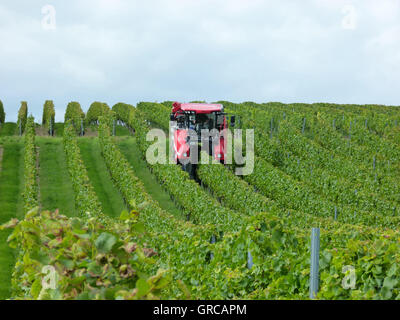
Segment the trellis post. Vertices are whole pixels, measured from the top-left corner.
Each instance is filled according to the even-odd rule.
[[[320,229],[318,228],[314,228],[312,229],[311,240],[311,257],[310,280],[310,299],[315,299],[318,292],[319,284],[319,260],[320,238]]]
[[[251,254],[250,250],[248,250],[247,259],[247,265],[248,269],[251,269],[253,266],[253,258]]]

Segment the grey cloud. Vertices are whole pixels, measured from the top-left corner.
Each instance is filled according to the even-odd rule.
[[[164,0],[134,1],[122,0],[52,1],[22,0],[18,1],[3,1],[0,8],[0,98],[6,107],[7,121],[15,120],[20,100],[28,100],[31,113],[40,121],[44,99],[54,99],[57,110],[56,120],[62,121],[66,104],[73,100],[80,101],[85,111],[93,100],[103,100],[111,105],[119,101],[134,103],[144,100],[182,100],[203,99],[209,101],[221,99],[236,101],[250,100],[257,101],[309,102],[324,101],[343,103],[373,103],[400,104],[398,90],[400,58],[400,18],[398,2],[393,0],[342,1],[318,0],[299,1],[221,0]],[[57,13],[57,30],[47,32],[41,28],[41,7],[53,2]],[[354,5],[357,13],[357,24],[355,30],[344,30],[341,26],[343,5]]]

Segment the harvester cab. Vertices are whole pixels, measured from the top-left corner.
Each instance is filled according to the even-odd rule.
[[[181,103],[175,102],[171,111],[170,120],[172,121],[173,145],[175,160],[182,165],[183,170],[187,171],[193,179],[195,176],[196,165],[199,160],[201,150],[206,151],[217,160],[221,162],[225,161],[226,151],[226,142],[224,130],[235,126],[235,116],[230,116],[224,112],[223,105],[219,104],[191,103]],[[193,157],[193,150],[197,150],[196,158]]]

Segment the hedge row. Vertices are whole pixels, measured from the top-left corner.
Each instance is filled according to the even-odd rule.
[[[368,233],[362,226],[352,226],[332,221],[332,219],[314,218],[300,214],[289,212],[287,217],[282,215],[278,217],[267,213],[257,213],[250,217],[242,216],[244,222],[238,232],[232,233],[228,232],[214,244],[208,247],[212,252],[208,264],[200,263],[196,258],[196,252],[190,251],[194,258],[185,263],[185,269],[194,273],[189,276],[184,270],[180,274],[182,279],[188,281],[193,298],[218,299],[248,298],[265,299],[289,298],[304,299],[308,297],[309,283],[309,258],[310,254],[309,239],[309,231],[311,226],[320,221],[321,231],[321,261],[320,265],[321,277],[319,298],[335,299],[399,298],[396,277],[399,271],[397,267],[398,232],[368,229]],[[344,265],[356,265],[357,275],[356,290],[345,290],[341,285],[344,275],[341,269]],[[147,131],[143,116],[140,112],[135,118],[134,126],[139,144],[144,151],[148,145],[145,138]],[[223,166],[216,165],[203,173],[209,177],[225,173]],[[223,189],[216,189],[220,196],[226,196],[225,201],[240,210],[246,210],[240,203],[231,201]],[[270,186],[276,184],[279,177],[270,182],[261,179],[260,182]],[[256,203],[250,204],[256,211],[263,206],[262,200],[259,207]],[[371,267],[370,260],[380,267],[376,270]],[[228,184],[226,193],[237,187]],[[179,270],[179,265],[171,263],[174,271]],[[200,265],[194,270],[193,259]],[[179,183],[171,183],[171,188],[178,187]],[[268,176],[268,172],[263,172],[259,177]],[[170,174],[169,180],[174,180],[174,175]],[[284,195],[286,189],[282,189],[280,195]],[[292,203],[300,200],[292,198]],[[303,222],[297,225],[298,219]],[[175,250],[181,251],[178,245]],[[252,262],[249,266],[249,256]],[[305,217],[309,217],[308,224]],[[243,186],[238,188],[245,190]]]
[[[37,170],[36,163],[37,159],[35,143],[35,134],[34,119],[31,115],[27,120],[25,139],[24,146],[24,192],[23,190],[24,207],[25,213],[38,205],[38,197],[37,174]]]
[[[102,213],[102,208],[92,185],[89,179],[87,171],[80,154],[80,150],[77,141],[76,135],[71,121],[68,121],[65,126],[64,131],[64,139],[63,137],[64,149],[66,154],[67,164],[73,186],[75,198],[75,205],[80,215],[85,218],[94,217],[105,223],[110,219]]]
[[[129,104],[122,103],[118,103],[113,106],[112,110],[114,113],[116,121],[117,120],[125,124],[128,128],[132,130],[133,129],[129,127],[129,124],[132,120],[133,115],[136,109],[135,107]]]
[[[23,101],[21,102],[21,106],[18,112],[18,116],[17,127],[20,128],[21,128],[21,133],[23,133],[25,132],[26,122],[27,124],[28,109],[27,102]]]
[[[89,108],[89,109],[86,115],[86,121],[87,125],[89,125],[93,124],[98,125],[99,123],[99,117],[105,115],[109,115],[111,114],[111,110],[109,106],[105,103],[99,102],[93,102]]]
[[[5,114],[3,104],[1,100],[0,101],[0,125],[3,124],[4,124],[5,120]]]
[[[12,299],[54,300],[121,299],[133,300],[144,299],[158,299],[163,298],[164,289],[170,282],[170,277],[166,270],[160,269],[154,274],[147,273],[146,266],[154,264],[154,249],[142,247],[134,241],[142,235],[137,230],[137,215],[128,213],[121,215],[120,221],[111,221],[110,225],[105,225],[94,219],[89,220],[77,218],[69,218],[62,215],[57,211],[53,213],[46,211],[40,213],[37,207],[28,212],[22,222],[15,219],[0,227],[0,230],[7,228],[14,228],[13,232],[9,238],[10,247],[17,249],[18,255],[12,278]]]
[[[54,104],[52,100],[46,100],[44,104],[43,109],[42,125],[48,130],[49,134],[50,134],[54,133],[49,131],[55,130],[54,129],[55,119],[55,111]]]
[[[146,225],[146,229],[157,232],[172,232],[179,228],[194,228],[191,223],[177,220],[173,216],[161,209],[157,203],[148,195],[141,181],[137,178],[130,165],[113,141],[110,135],[110,130],[108,124],[109,121],[104,118],[106,117],[101,117],[99,129],[99,139],[103,157],[112,178],[116,186],[123,196],[125,200],[132,209],[136,210],[140,209],[142,213],[141,219]]]
[[[70,102],[67,106],[67,107],[64,119],[65,123],[69,121],[70,119],[72,124],[75,129],[76,133],[79,133],[81,129],[81,122],[85,120],[85,115],[79,103],[77,102]]]

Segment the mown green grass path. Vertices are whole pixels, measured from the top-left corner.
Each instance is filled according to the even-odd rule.
[[[89,178],[92,184],[103,209],[103,212],[108,215],[114,217],[119,217],[122,211],[127,210],[122,196],[114,185],[100,151],[100,146],[98,138],[79,138],[78,143],[81,152],[81,156],[87,169]]]
[[[62,140],[61,138],[48,138],[36,137],[36,143],[39,148],[39,179],[38,181],[40,189],[40,204],[43,209],[53,211],[58,208],[62,214],[70,217],[72,216],[76,216],[76,212],[74,198],[74,193],[70,177],[68,172]]]
[[[23,188],[23,142],[18,139],[11,139],[3,142],[3,157],[0,174],[0,225],[15,217],[21,219],[23,215],[23,200],[21,195]],[[11,277],[15,262],[15,252],[8,246],[7,241],[10,231],[0,231],[0,300],[6,299],[10,297]]]
[[[123,138],[118,141],[118,145],[121,151],[126,158],[130,164],[136,175],[142,182],[148,194],[155,200],[159,203],[160,207],[180,219],[184,219],[184,216],[182,212],[175,204],[171,199],[168,193],[162,187],[159,183],[154,175],[152,174],[145,161],[141,156],[141,153],[138,147],[134,138]]]

